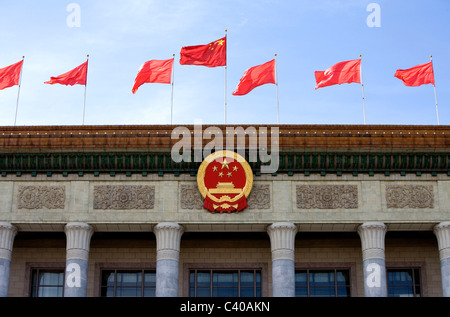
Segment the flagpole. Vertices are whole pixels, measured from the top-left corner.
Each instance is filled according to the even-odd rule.
[[[227,30],[225,30],[225,44],[226,48],[225,61],[225,74],[224,93],[224,124],[226,124],[227,120],[227,97],[226,99],[227,91],[227,45]]]
[[[19,79],[18,91],[16,105],[16,110],[15,115],[14,126],[16,126],[17,117],[18,109],[19,99],[21,83],[22,76],[23,64],[22,62],[22,64]],[[24,55],[22,60],[23,62],[24,60]]]
[[[364,123],[365,124],[366,124],[366,120],[365,105],[364,88],[363,80],[362,69],[362,55],[360,55],[361,62],[360,67],[360,78],[362,89],[362,93],[363,107]]]
[[[436,108],[437,120],[439,126],[440,124],[439,120],[438,105],[437,98],[436,89],[435,83],[433,84],[435,97]],[[434,76],[434,70],[433,65],[432,63],[433,73],[433,78]],[[431,64],[432,62],[432,56],[430,56]]]
[[[171,83],[172,81],[171,86],[171,126],[173,123],[172,119],[173,117],[173,96],[174,80],[174,66],[173,64],[175,63],[172,63],[172,78]],[[175,56],[175,54],[173,54],[173,59]]]
[[[86,78],[85,87],[84,98],[83,115],[82,125],[84,125],[85,117],[85,112],[86,98],[87,82],[88,65],[87,63],[86,67]],[[88,63],[89,58],[89,54],[87,54],[87,61]]]
[[[279,117],[279,102],[278,91],[278,87],[277,70],[277,64],[276,62],[277,58],[277,54],[275,54],[275,75],[276,91],[277,107],[277,123],[280,124]]]

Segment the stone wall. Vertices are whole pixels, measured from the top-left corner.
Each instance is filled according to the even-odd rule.
[[[179,222],[186,226],[186,230],[201,230],[202,225],[229,224],[229,229],[234,230],[233,225],[265,225],[275,222],[287,220],[298,224],[305,229],[315,230],[323,224],[333,224],[352,231],[356,225],[366,221],[380,221],[386,223],[390,229],[408,229],[431,230],[434,224],[450,219],[450,181],[447,175],[392,175],[331,175],[323,176],[317,175],[263,175],[254,177],[254,187],[248,198],[248,208],[239,213],[221,214],[210,213],[202,207],[203,199],[198,191],[195,176],[183,175],[178,176],[170,175],[158,176],[153,174],[146,176],[138,175],[126,176],[92,175],[64,177],[60,175],[51,176],[9,175],[0,179],[0,218],[4,221],[16,224],[20,230],[40,230],[46,227],[51,230],[60,230],[65,223],[72,221],[82,221],[93,225],[97,231],[108,231],[116,225],[153,224],[163,221]],[[255,226],[254,230],[266,230],[262,227]]]

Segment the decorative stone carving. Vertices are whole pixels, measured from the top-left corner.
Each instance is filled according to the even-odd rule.
[[[297,208],[302,209],[335,209],[339,208],[352,209],[358,208],[358,190],[356,185],[298,185],[296,188]]]
[[[294,260],[295,238],[298,230],[297,226],[292,223],[288,222],[278,222],[280,223],[275,223],[267,227],[267,231],[269,235],[271,243],[272,261],[283,259]]]
[[[162,260],[170,260],[179,261],[180,243],[182,234],[184,233],[184,227],[176,223],[165,222],[163,223],[159,223],[155,226],[153,230],[156,237],[157,243],[157,261]]]
[[[93,205],[94,209],[110,209],[114,210],[135,209],[154,209],[155,193],[155,187],[147,185],[100,185],[98,186],[94,186],[94,200]]]
[[[438,224],[433,228],[433,231],[437,238],[438,243],[438,247],[440,256],[440,261],[445,260],[450,258],[450,222],[442,222]]]
[[[64,209],[65,205],[65,186],[19,186],[18,191],[18,209]]]
[[[386,198],[387,208],[433,208],[434,206],[433,185],[386,185]]]
[[[203,207],[203,202],[204,204],[203,198],[198,189],[197,186],[193,185],[189,185],[183,184],[184,185],[180,185],[180,207],[183,209],[202,209]]]
[[[248,198],[248,208],[251,209],[270,209],[271,200],[270,195],[270,186],[266,184],[267,185],[264,185],[254,184],[251,192]]]
[[[5,259],[9,261],[11,260],[14,239],[17,233],[17,228],[13,225],[10,223],[4,222],[0,222],[0,259]]]
[[[66,260],[73,259],[77,259],[88,260],[89,255],[90,243],[91,238],[95,230],[89,225],[85,223],[79,222],[71,222],[64,227],[64,231],[66,235]]]
[[[387,228],[385,224],[380,222],[368,222],[363,224],[358,227],[357,232],[361,239],[363,255],[363,260],[378,258],[385,259],[385,235],[387,231]]]

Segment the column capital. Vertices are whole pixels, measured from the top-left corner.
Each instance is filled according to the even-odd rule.
[[[368,222],[364,223],[358,227],[357,231],[361,239],[363,255],[363,260],[372,259],[376,258],[385,259],[385,235],[387,231],[387,228],[385,224],[380,222]]]
[[[153,229],[157,242],[157,260],[173,260],[178,261],[179,259],[180,245],[181,237],[184,232],[184,227],[176,223],[168,222],[164,222],[156,225]]]
[[[279,222],[271,225],[267,227],[267,232],[269,235],[271,243],[272,259],[273,260],[285,259],[294,260],[295,237],[298,230],[297,226],[295,224],[288,222]]]
[[[90,243],[91,238],[94,232],[93,227],[86,223],[80,222],[70,222],[64,227],[64,231],[66,235],[67,240],[66,245],[66,259],[77,259],[88,260],[89,255]]]
[[[446,221],[448,222],[442,222],[434,226],[433,231],[437,238],[440,257],[440,260],[442,260],[450,258],[450,221]]]
[[[11,255],[15,236],[16,236],[17,232],[17,228],[13,225],[11,223],[5,222],[0,222],[0,257],[1,259],[5,259],[9,261],[11,260]]]

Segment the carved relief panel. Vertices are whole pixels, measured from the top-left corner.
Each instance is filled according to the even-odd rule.
[[[99,185],[94,187],[94,198],[93,205],[94,209],[110,209],[114,210],[135,209],[153,209],[155,201],[155,187],[148,185]]]
[[[24,186],[20,185],[18,188],[18,198],[17,196],[18,209],[64,209],[65,207],[66,196],[65,191],[65,186]]]
[[[433,185],[386,185],[386,204],[387,208],[434,208],[434,202]]]
[[[296,185],[296,194],[297,208],[302,209],[336,209],[340,208],[349,209],[353,209],[358,208],[358,189],[356,185]]]

